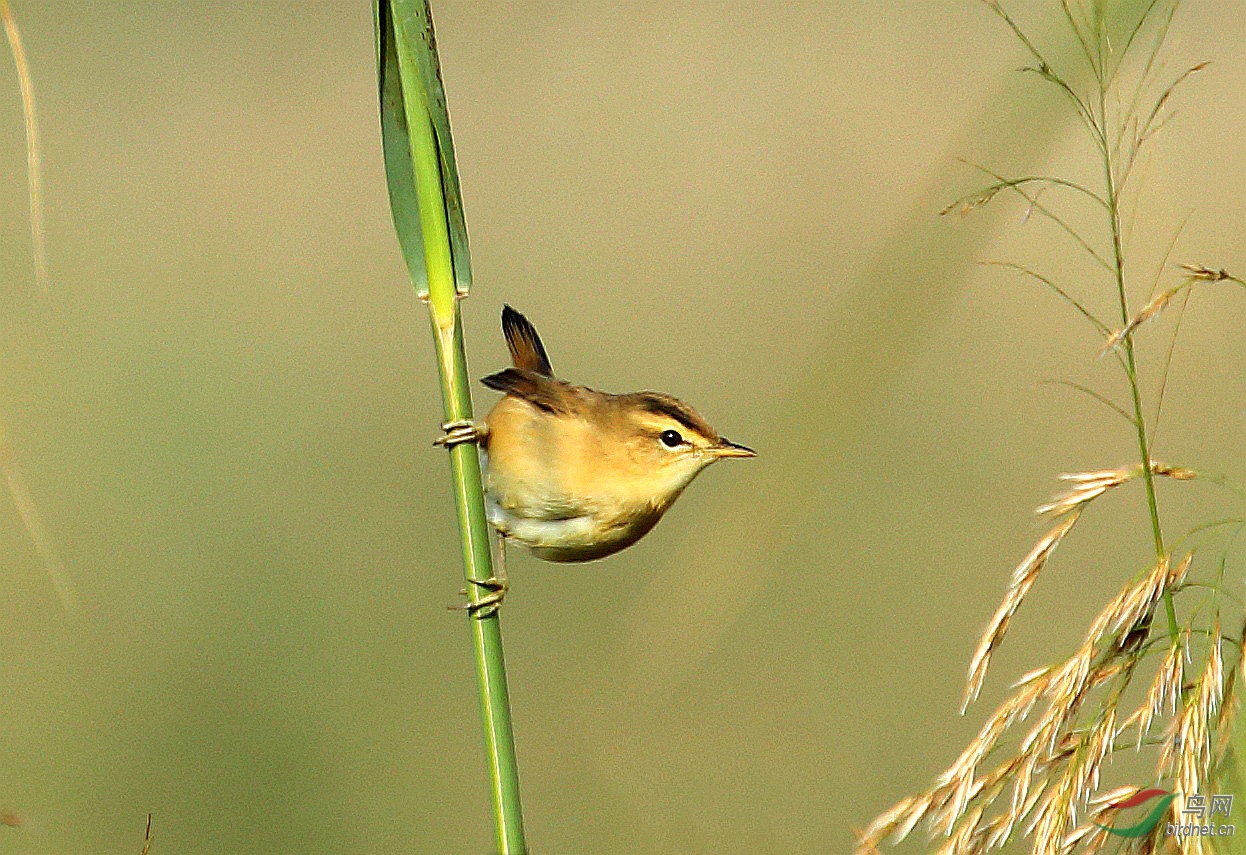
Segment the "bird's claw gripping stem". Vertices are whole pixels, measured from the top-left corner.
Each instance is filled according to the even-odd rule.
[[[485,425],[469,420],[445,421],[441,426],[443,435],[434,440],[433,445],[443,447],[448,449],[463,443],[478,442],[487,436],[488,431]]]
[[[484,619],[494,614],[499,610],[509,586],[506,580],[495,576],[484,580],[469,580],[471,584],[487,591],[481,599],[461,605],[447,607],[453,610],[466,610],[470,616],[479,619]],[[464,588],[459,594],[466,596],[468,591]]]

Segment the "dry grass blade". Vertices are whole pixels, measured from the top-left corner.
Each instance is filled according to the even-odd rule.
[[[1178,644],[1170,646],[1155,676],[1143,702],[1119,727],[1118,735],[1131,726],[1137,726],[1135,749],[1140,750],[1155,718],[1167,714],[1175,714],[1180,700],[1189,637],[1188,632],[1181,637]]]
[[[1089,34],[1083,34],[1081,25],[1069,5],[1068,0],[1061,0],[1061,6],[1068,23],[1082,49],[1088,64],[1098,80],[1102,80],[1102,64],[1096,61],[1096,53],[1090,49],[1092,41],[1098,45],[1098,39]]]
[[[1189,68],[1176,78],[1158,97],[1146,119],[1140,122],[1133,117],[1138,105],[1137,101],[1145,87],[1140,84],[1135,99],[1128,112],[1129,122],[1123,122],[1121,136],[1118,140],[1118,148],[1125,136],[1124,127],[1127,123],[1133,131],[1131,142],[1118,182],[1118,186],[1124,186],[1133,168],[1139,154],[1150,140],[1172,119],[1173,113],[1164,114],[1164,109],[1177,88],[1188,78],[1209,66],[1210,62],[1201,62]],[[1158,54],[1158,45],[1144,76],[1157,69],[1153,62]]]
[[[962,216],[968,215],[972,211],[989,203],[1001,191],[1007,189],[1019,190],[1023,186],[1029,184],[1039,184],[1045,186],[1063,187],[1074,191],[1094,201],[1101,207],[1106,208],[1107,204],[1097,193],[1082,184],[1053,176],[1033,175],[1010,179],[1006,179],[980,166],[962,158],[961,161],[995,177],[997,182],[980,190],[957,199],[940,210],[941,217],[955,212]]]
[[[1101,814],[1106,811],[1113,811],[1112,806],[1128,799],[1137,794],[1141,788],[1136,786],[1122,786],[1096,795],[1086,801],[1087,808]]]
[[[1155,120],[1162,112],[1175,91],[1185,80],[1208,67],[1212,63],[1205,61],[1196,64],[1185,71],[1174,80],[1160,95],[1147,118],[1142,124],[1137,139],[1138,147],[1158,131],[1160,126],[1154,124]]]
[[[1151,299],[1125,326],[1109,335],[1103,348],[1104,352],[1116,348],[1141,325],[1159,315],[1171,302],[1176,296],[1200,283],[1231,282],[1246,286],[1245,282],[1224,270],[1184,264],[1180,267],[1187,272],[1186,280]]]
[[[1001,267],[1017,271],[1028,277],[1033,279],[1044,285],[1077,311],[1083,317],[1091,323],[1101,334],[1106,336],[1110,334],[1110,328],[1102,322],[1080,301],[1049,278],[1023,265],[1012,262],[986,261],[982,265]]]
[[[1062,379],[1040,381],[1040,385],[1049,385],[1066,387],[1082,393],[1102,404],[1123,418],[1127,423],[1136,428],[1136,420],[1124,408],[1105,396],[1082,384]]]
[[[1010,185],[1006,183],[998,183],[958,198],[939,211],[940,216],[945,216],[953,212],[964,217],[976,209],[985,206],[1003,189]]]
[[[966,686],[961,709],[963,713],[980,692],[992,654],[1004,637],[1010,622],[1028,591],[1062,539],[1077,522],[1081,511],[1074,511],[1044,535],[1014,571],[1003,601],[992,618],[971,660]]]
[[[1116,728],[1116,710],[1110,707],[1107,712],[1094,727],[1085,741],[1084,761],[1077,768],[1075,779],[1076,785],[1075,790],[1079,799],[1087,802],[1098,787],[1102,763],[1111,751]]]
[[[1152,14],[1159,0],[1152,0],[1138,18],[1124,43],[1123,49],[1119,53],[1120,59],[1106,82],[1111,84],[1121,69],[1125,58],[1129,53],[1134,41],[1141,32],[1148,21],[1152,19]],[[1161,26],[1161,34],[1165,32],[1176,9],[1177,3],[1173,2],[1169,8],[1167,19]],[[1148,62],[1148,69],[1153,62],[1155,56],[1153,51]]]
[[[1217,719],[1217,713],[1224,691],[1223,662],[1217,641],[1209,645],[1207,661],[1195,685],[1185,691],[1181,710],[1169,726],[1159,758],[1157,770],[1161,776],[1175,773],[1177,790],[1186,793],[1201,792],[1211,769],[1211,723]]]
[[[19,468],[6,435],[0,427],[0,475],[4,478],[9,494],[53,586],[63,609],[70,616],[76,615],[79,607],[74,587],[52,536]]]
[[[1111,334],[1107,339],[1101,352],[1106,352],[1117,347],[1140,326],[1160,314],[1173,298],[1187,289],[1193,284],[1193,280],[1188,280],[1179,285],[1162,292],[1147,303],[1125,326]]]
[[[1193,290],[1187,289],[1183,295],[1164,356],[1163,365],[1156,395],[1156,400],[1152,422],[1152,442],[1160,429],[1161,421],[1171,368],[1178,338],[1189,302]]]
[[[1195,280],[1205,282],[1216,282],[1229,281],[1246,287],[1246,282],[1223,269],[1214,269],[1199,265],[1180,264],[1181,269],[1185,270],[1188,276]]]
[[[1106,270],[1113,270],[1111,263],[1092,246],[1067,220],[1039,201],[1037,194],[1030,194],[1018,183],[984,166],[961,158],[963,162],[994,178],[997,184],[962,199],[969,201],[968,207],[962,207],[962,213],[966,213],[989,202],[1001,189],[1011,189],[1027,202],[1027,220],[1030,212],[1038,212],[1054,223],[1071,238],[1091,257]],[[1097,202],[1104,202],[1101,197],[1084,187],[1073,182],[1067,182],[1062,185],[1087,194]],[[944,211],[958,208],[958,203],[954,203]],[[974,198],[980,196],[984,197],[975,203]]]
[[[1181,0],[1172,0],[1166,7],[1164,16],[1161,18],[1145,62],[1140,74],[1129,105],[1118,121],[1119,133],[1114,154],[1120,155],[1120,146],[1124,144],[1126,128],[1137,128],[1136,114],[1143,96],[1148,89],[1151,79],[1163,68],[1163,63],[1160,59],[1160,53]],[[1131,45],[1156,6],[1153,1],[1129,38]]]
[[[1122,631],[1131,629],[1146,617],[1161,598],[1168,585],[1170,577],[1170,561],[1165,557],[1157,561],[1151,571],[1143,575],[1135,585],[1128,586],[1101,611],[1092,624],[1087,639],[1088,643],[1097,644]],[[1192,557],[1188,556],[1185,560],[1187,566]]]
[[[1073,807],[1074,797],[1071,767],[1047,794],[1036,810],[1034,819],[1027,832],[1034,837],[1034,855],[1057,855],[1061,850],[1060,844],[1074,823]]]
[[[1078,288],[1066,289],[1026,266],[1002,263],[1045,285],[1094,325],[1129,383],[1130,405],[1122,406],[1087,387],[1066,382],[1128,420],[1137,435],[1137,464],[1062,475],[1063,488],[1038,511],[1051,517],[1051,527],[1013,571],[1002,600],[980,638],[969,664],[961,712],[980,695],[990,663],[1021,605],[1064,537],[1095,500],[1136,479],[1145,486],[1153,562],[1133,575],[1092,619],[1079,646],[1067,658],[1034,670],[1018,680],[958,757],[926,790],[885,812],[862,838],[862,852],[873,852],[884,836],[903,838],[921,821],[937,853],[982,853],[1007,847],[1038,853],[1092,853],[1113,847],[1128,852],[1202,851],[1198,839],[1167,840],[1159,829],[1131,841],[1111,837],[1104,828],[1141,788],[1127,787],[1098,792],[1106,764],[1117,751],[1147,748],[1159,767],[1157,785],[1193,794],[1212,785],[1232,730],[1237,672],[1246,666],[1246,636],[1222,639],[1219,621],[1226,600],[1240,601],[1226,590],[1225,557],[1221,559],[1214,582],[1190,581],[1195,555],[1183,546],[1193,534],[1224,523],[1208,523],[1175,543],[1166,541],[1155,483],[1160,478],[1182,481],[1200,478],[1246,493],[1221,476],[1171,466],[1153,459],[1155,424],[1145,418],[1139,345],[1132,333],[1174,304],[1184,307],[1195,284],[1217,282],[1246,283],[1220,268],[1186,265],[1181,283],[1156,296],[1180,228],[1167,245],[1140,313],[1129,308],[1136,262],[1125,258],[1129,240],[1121,225],[1130,218],[1121,196],[1137,154],[1170,116],[1167,108],[1176,87],[1207,64],[1194,65],[1165,88],[1157,79],[1168,74],[1160,53],[1179,0],[1147,0],[1121,7],[1089,0],[1058,0],[1066,22],[1095,80],[1085,88],[1085,69],[1053,68],[997,0],[984,0],[1029,51],[1036,67],[1026,69],[1060,88],[1073,103],[1101,154],[1102,196],[1075,183],[1036,177],[1009,180],[983,169],[995,182],[950,204],[942,213],[971,212],[1009,188],[1071,235],[1109,272],[1119,313],[1111,328],[1097,319]],[[1063,207],[1045,208],[1036,196],[1050,185],[1065,185],[1103,202],[1112,241],[1109,263],[1063,217]],[[1128,63],[1128,75],[1138,83],[1132,93],[1115,84],[1129,50],[1145,31],[1155,31],[1154,48]],[[1125,47],[1118,55],[1108,33],[1124,25]],[[1190,662],[1195,653],[1207,659],[1192,680]],[[1202,601],[1185,606],[1198,588],[1211,591]],[[1221,658],[1222,642],[1236,645],[1227,663]],[[1160,404],[1172,351],[1163,365]],[[1135,709],[1133,693],[1147,690]],[[1246,526],[1238,515],[1224,522]]]
[[[855,830],[854,834],[857,839],[857,846],[855,850],[856,855],[881,855],[880,851],[877,846],[869,842],[865,835],[865,832]]]
[[[867,828],[858,834],[858,852],[877,852],[875,842],[895,832],[902,830],[896,837],[897,842],[902,841],[920,818],[920,812],[909,822],[902,821],[914,815],[912,810],[916,800],[910,797],[899,802],[891,808],[876,817]]]
[[[1077,473],[1065,473],[1060,476],[1061,480],[1073,484],[1070,488],[1036,510],[1041,515],[1059,516],[1083,507],[1106,492],[1142,475],[1142,466],[1133,466]],[[1193,470],[1170,466],[1158,461],[1151,461],[1151,473],[1156,476],[1167,477],[1176,480],[1191,480],[1198,476]]]
[[[1073,485],[1070,489],[1056,496],[1050,501],[1037,509],[1037,514],[1060,516],[1082,507],[1108,491],[1121,485],[1141,474],[1141,467],[1137,466],[1077,473],[1065,473],[1059,476],[1061,480]]]
[[[1092,682],[1091,664],[1097,652],[1093,644],[1084,644],[1055,671],[1045,689],[1044,695],[1050,699],[1046,711],[1020,743],[1019,752],[1031,760],[1035,769],[1044,770],[1067,758],[1069,747],[1061,745],[1061,736],[1066,726],[1074,718],[1085,692]]]
[[[1022,677],[957,759],[919,796],[906,799],[879,817],[861,837],[864,846],[876,846],[889,834],[897,843],[925,818],[931,834],[948,837],[938,852],[984,852],[1007,843],[1017,826],[1034,839],[1035,852],[1066,852],[1072,844],[1091,852],[1105,843],[1094,824],[1079,824],[1078,814],[1085,809],[1100,819],[1112,813],[1111,805],[1134,792],[1130,787],[1095,796],[1104,762],[1116,749],[1120,733],[1136,725],[1145,734],[1152,719],[1170,705],[1175,711],[1182,694],[1181,683],[1189,630],[1168,654],[1143,706],[1123,721],[1118,721],[1116,704],[1142,654],[1131,641],[1135,628],[1153,612],[1165,591],[1180,583],[1189,569],[1193,558],[1188,554],[1175,564],[1163,558],[1123,589],[1094,619],[1081,646],[1062,664],[1035,669]],[[1013,575],[1016,589],[1021,592],[1080,513],[1079,505],[1045,536]],[[1188,716],[1212,717],[1224,703],[1223,666],[1214,654],[1205,673],[1198,705],[1184,708]],[[1041,700],[1047,703],[1042,714],[1007,758],[980,777],[979,765],[1001,746],[1005,732],[1029,716]],[[1096,706],[1091,723],[1079,724],[1079,714],[1091,691],[1116,679],[1117,683]],[[1086,484],[1122,478],[1119,470],[1078,475]],[[1011,792],[1003,811],[986,818],[986,812],[1006,790]],[[998,634],[989,630],[979,653],[998,643]],[[1198,759],[1205,760],[1211,748],[1204,735]],[[1156,472],[1184,472],[1155,463]],[[1004,603],[1017,600],[1011,589]]]
[[[29,210],[32,249],[37,285],[47,291],[49,282],[42,198],[42,164],[41,147],[36,118],[33,85],[29,64],[14,16],[7,0],[0,0],[0,20],[3,24],[17,71],[23,109],[27,147]]]
[[[1222,700],[1216,723],[1216,730],[1219,735],[1212,764],[1219,769],[1228,755],[1230,743],[1233,736],[1233,724],[1238,711],[1239,703],[1236,688],[1242,668],[1246,666],[1246,626],[1243,626],[1241,638],[1237,642],[1237,648],[1234,652],[1235,660],[1231,665],[1224,683]]]

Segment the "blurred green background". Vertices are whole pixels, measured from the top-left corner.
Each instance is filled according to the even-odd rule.
[[[1015,70],[1029,60],[997,19],[976,3],[498,4],[439,0],[434,6],[478,280],[464,313],[474,375],[505,364],[496,314],[509,301],[536,322],[562,375],[606,390],[663,389],[693,402],[725,435],[759,449],[758,460],[710,469],[641,544],[601,563],[557,567],[514,553],[504,625],[530,844],[536,853],[841,852],[875,813],[926,784],[953,759],[1011,678],[1069,649],[1099,605],[1147,560],[1149,538],[1141,490],[1120,491],[1081,523],[1024,607],[978,708],[956,715],[966,661],[1015,564],[1043,528],[1030,511],[1055,490],[1057,472],[1130,463],[1136,453],[1128,426],[1084,397],[1036,382],[1058,376],[1122,392],[1093,335],[1047,292],[976,260],[1019,259],[1075,284],[1095,306],[1111,306],[1109,291],[1068,241],[1008,197],[964,220],[936,212],[980,182],[958,155],[1013,174],[1049,169],[1097,180],[1076,127],[1053,93]],[[50,292],[38,292],[30,263],[21,105],[11,63],[0,63],[0,260],[6,273],[0,322],[0,421],[83,605],[77,620],[66,616],[12,500],[0,501],[0,805],[26,822],[0,831],[2,853],[138,853],[147,812],[155,813],[155,853],[488,852],[492,837],[465,618],[447,610],[462,582],[445,454],[431,448],[440,414],[425,312],[405,280],[389,216],[378,141],[371,14],[367,3],[14,3],[31,58],[45,150]],[[1171,69],[1214,59],[1176,100],[1179,110],[1147,164],[1129,255],[1144,289],[1177,222],[1189,218],[1173,259],[1245,271],[1246,16],[1240,2],[1190,4],[1176,19]],[[1194,295],[1178,347],[1157,458],[1243,477],[1243,294],[1211,287]],[[1163,512],[1173,532],[1226,507],[1210,488],[1162,484]],[[1071,56],[1053,4],[1012,4],[1054,55]],[[1166,343],[1160,324],[1139,337],[1149,367]]]

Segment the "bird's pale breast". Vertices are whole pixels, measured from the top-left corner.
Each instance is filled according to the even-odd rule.
[[[486,487],[490,522],[505,535],[528,545],[538,556],[551,561],[580,561],[603,557],[626,547],[652,528],[665,508],[655,508],[645,497],[632,495],[600,474],[611,471],[611,455],[620,453],[601,440],[600,431],[586,419],[570,415],[553,415],[510,395],[499,402],[487,418],[489,432],[486,447]]]

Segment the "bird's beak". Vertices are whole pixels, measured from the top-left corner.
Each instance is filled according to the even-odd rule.
[[[745,446],[734,443],[724,438],[720,438],[719,443],[710,450],[719,458],[750,458],[758,455],[755,451]]]

